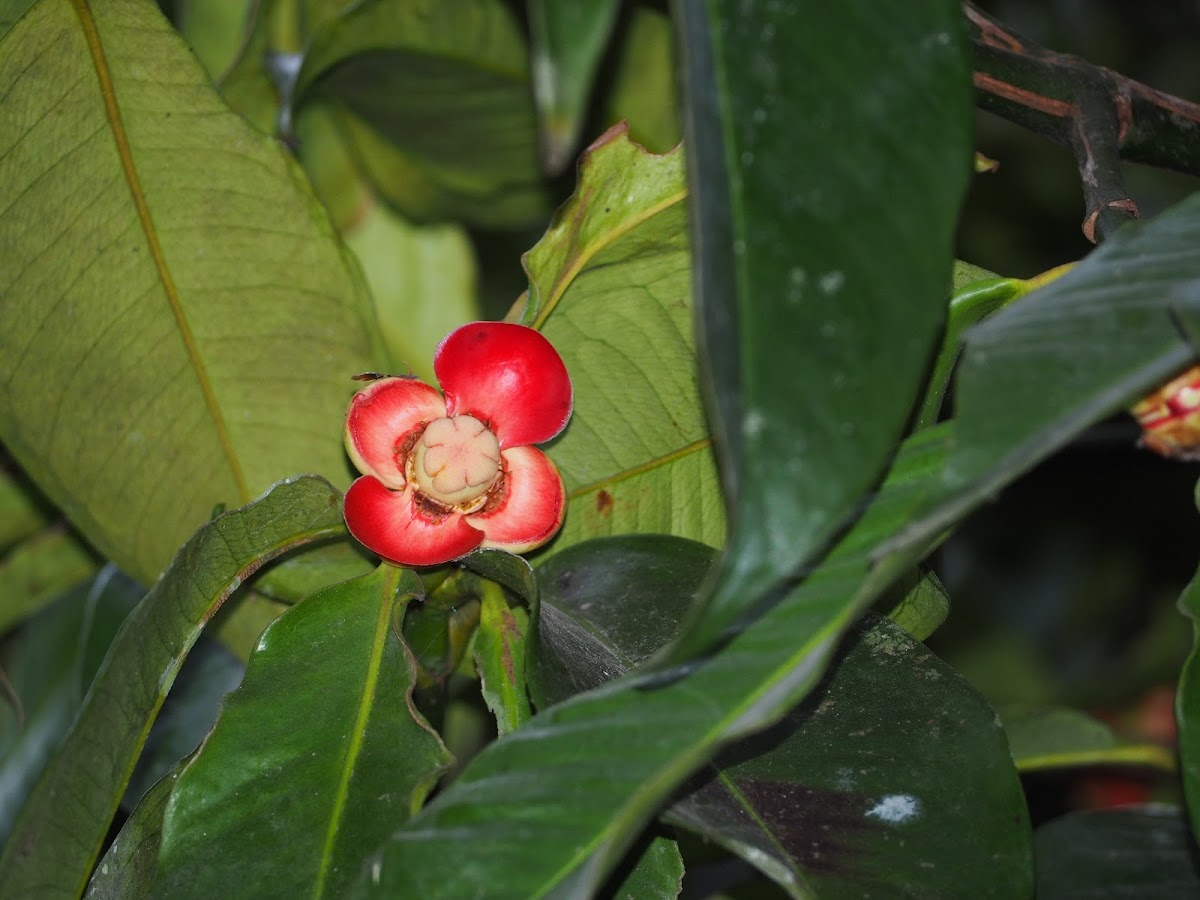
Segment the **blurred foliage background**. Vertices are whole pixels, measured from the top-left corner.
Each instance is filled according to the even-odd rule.
[[[1200,465],[1164,460],[1137,446],[1138,430],[1129,416],[1120,415],[1096,427],[981,510],[944,545],[933,563],[952,597],[953,611],[946,625],[930,642],[934,649],[965,673],[996,703],[1068,704],[1097,712],[1127,738],[1173,742],[1172,700],[1175,680],[1190,644],[1190,625],[1174,608],[1200,557],[1200,521],[1193,496]],[[975,177],[960,226],[958,257],[1005,275],[1026,277],[1087,254],[1090,248],[1079,227],[1085,213],[1076,162],[1071,152],[987,113],[977,113],[977,149],[1000,163],[998,172]],[[992,0],[977,4],[1017,33],[1052,50],[1077,55],[1162,91],[1200,102],[1200,1],[1177,0],[1135,5],[1119,0]],[[1027,779],[1035,823],[1069,808],[1177,796],[1175,780],[1164,776],[1083,770]],[[1146,219],[1198,189],[1195,178],[1128,164],[1125,182]]]

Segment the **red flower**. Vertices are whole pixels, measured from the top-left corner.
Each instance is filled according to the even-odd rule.
[[[572,388],[564,364],[550,343],[538,331],[516,324],[481,322],[461,326],[445,338],[435,352],[434,369],[445,395],[415,378],[390,377],[376,380],[353,397],[346,420],[345,443],[349,456],[362,474],[345,495],[344,514],[350,533],[375,554],[400,565],[439,565],[483,546],[523,553],[547,542],[561,526],[565,510],[565,491],[556,467],[542,452],[528,445],[545,442],[563,431],[572,410]]]

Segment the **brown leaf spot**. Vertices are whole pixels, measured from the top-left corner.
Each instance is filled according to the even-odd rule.
[[[610,515],[613,504],[613,500],[612,496],[608,491],[601,489],[596,496],[596,511],[602,515]]]

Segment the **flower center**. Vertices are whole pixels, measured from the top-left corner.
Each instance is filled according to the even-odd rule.
[[[431,498],[451,506],[463,507],[480,498],[493,486],[499,476],[501,458],[497,438],[475,417],[464,415],[433,420],[426,428],[415,448],[413,474],[421,491]]]

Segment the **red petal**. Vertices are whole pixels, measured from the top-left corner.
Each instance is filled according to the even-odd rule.
[[[376,476],[387,488],[402,489],[406,484],[401,462],[397,462],[396,449],[408,434],[432,420],[446,417],[445,403],[437,391],[425,383],[410,378],[390,377],[374,381],[352,398],[346,421],[344,436],[346,449],[353,463],[363,474]]]
[[[483,539],[483,533],[470,526],[461,513],[445,513],[424,508],[412,487],[401,491],[390,491],[374,477],[364,476],[354,482],[345,495],[344,514],[349,532],[367,548],[388,561],[404,566],[425,566],[442,564],[465,554],[478,547]]]
[[[443,340],[435,353],[434,368],[445,395],[449,415],[469,414],[486,423],[499,440],[501,448],[545,442],[561,432],[571,414],[573,402],[571,383],[562,359],[547,339],[531,328],[510,323],[476,322],[457,328]]]
[[[515,447],[502,452],[506,472],[504,494],[501,505],[484,513],[476,513],[468,516],[471,525],[485,533],[483,546],[500,548],[516,553],[526,552],[548,542],[561,527],[566,507],[565,489],[555,465],[540,451],[531,447]]]

